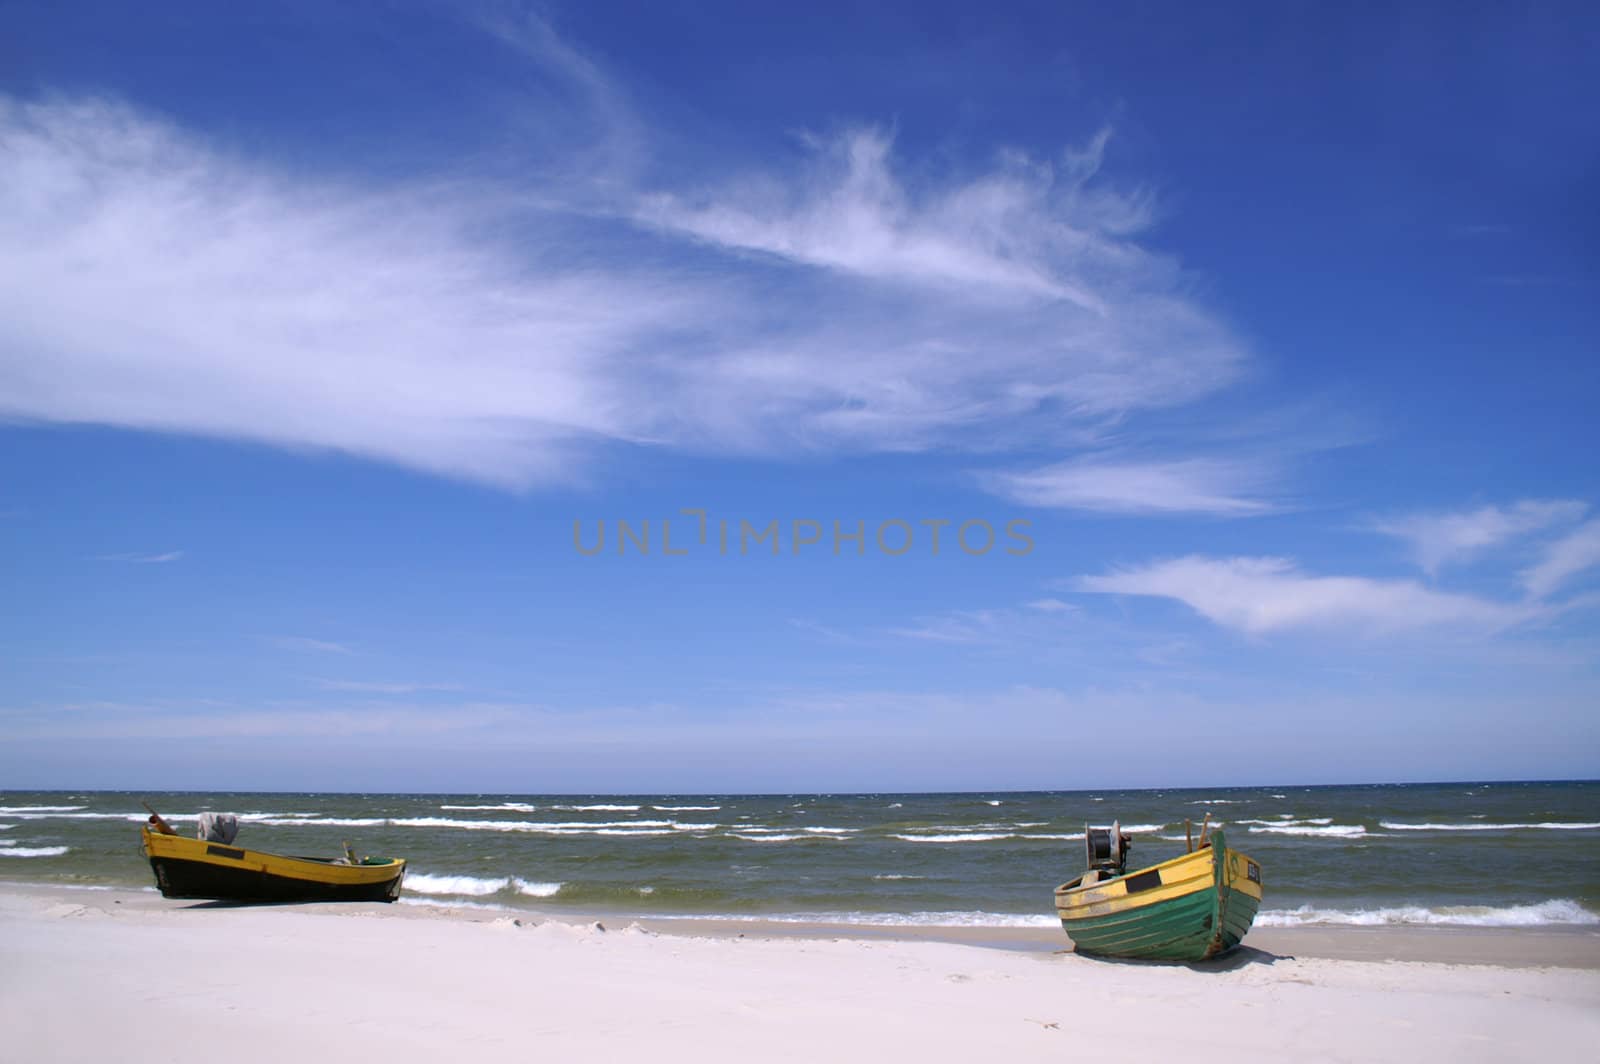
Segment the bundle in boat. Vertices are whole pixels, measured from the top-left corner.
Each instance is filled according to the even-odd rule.
[[[1125,868],[1131,841],[1115,823],[1109,828],[1085,828],[1089,870],[1082,876],[1055,889],[1055,902],[1062,924],[1079,953],[1102,956],[1192,962],[1214,958],[1236,947],[1250,928],[1262,898],[1262,877],[1259,863],[1228,846],[1223,831],[1202,829],[1200,842],[1182,856],[1129,873]]]
[[[406,863],[403,858],[357,857],[347,845],[344,857],[330,858],[279,855],[233,846],[238,830],[237,818],[229,814],[202,814],[196,839],[181,836],[153,809],[148,823],[142,827],[143,853],[149,858],[160,893],[169,898],[264,902],[329,901],[395,901],[399,896]]]

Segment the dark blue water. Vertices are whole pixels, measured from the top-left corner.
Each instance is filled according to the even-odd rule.
[[[143,798],[185,831],[205,809],[242,814],[240,844],[275,852],[336,855],[348,840],[362,853],[408,857],[406,898],[451,904],[488,904],[555,911],[830,919],[896,923],[1051,924],[1053,887],[1083,870],[1083,826],[1119,821],[1136,839],[1131,861],[1142,866],[1183,852],[1184,820],[1221,822],[1230,842],[1262,863],[1267,884],[1262,923],[1447,923],[1501,926],[1600,923],[1600,782],[1567,782],[982,794],[714,796],[621,796],[246,794],[0,792],[0,879],[93,886],[151,886],[151,874],[137,849]]]

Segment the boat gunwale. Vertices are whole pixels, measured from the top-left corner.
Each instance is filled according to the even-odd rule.
[[[1215,856],[1216,850],[1214,846],[1208,843],[1205,847],[1158,863],[1129,871],[1121,875],[1099,880],[1092,884],[1081,884],[1084,874],[1056,888],[1054,893],[1059,898],[1063,896],[1096,889],[1151,871],[1157,871],[1186,862],[1192,862],[1203,854],[1206,862],[1214,868],[1216,864]]]

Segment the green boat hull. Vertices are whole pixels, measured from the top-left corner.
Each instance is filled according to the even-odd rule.
[[[1062,922],[1078,953],[1141,959],[1195,962],[1221,955],[1239,945],[1252,923],[1260,903],[1248,895],[1227,888],[1212,888],[1125,912]],[[1219,907],[1218,889],[1224,894]],[[1221,912],[1219,933],[1217,914]]]
[[[1253,860],[1229,849],[1221,831],[1217,831],[1210,846],[1156,866],[1106,880],[1067,884],[1057,890],[1057,906],[1064,928],[1079,953],[1098,956],[1198,963],[1236,948],[1252,925],[1260,904],[1261,867]]]

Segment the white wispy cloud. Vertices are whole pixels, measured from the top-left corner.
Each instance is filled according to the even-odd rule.
[[[1420,566],[1431,575],[1444,566],[1468,561],[1500,546],[1543,529],[1577,520],[1588,510],[1587,504],[1574,500],[1523,500],[1508,506],[1488,505],[1469,510],[1410,514],[1379,521],[1373,525],[1374,530],[1409,541]]]
[[[1027,506],[1129,514],[1202,514],[1230,517],[1267,513],[1274,507],[1260,496],[1272,479],[1259,461],[1195,458],[1160,461],[1120,460],[1091,456],[1028,470],[985,473],[979,480],[992,493]]]
[[[1052,163],[1009,152],[985,172],[910,183],[897,170],[892,137],[877,128],[857,128],[832,137],[811,137],[794,165],[713,185],[695,194],[645,196],[639,219],[722,251],[754,255],[754,265],[812,270],[848,317],[846,328],[818,337],[833,347],[832,357],[767,345],[754,366],[743,355],[725,368],[798,377],[797,369],[838,403],[906,421],[914,429],[919,418],[978,419],[995,428],[1007,418],[1040,410],[1069,415],[1109,414],[1191,401],[1233,381],[1246,357],[1243,347],[1217,319],[1187,295],[1177,263],[1146,250],[1132,238],[1151,221],[1141,197],[1095,183],[1103,135],[1085,151]]]
[[[297,651],[307,651],[320,653],[349,654],[355,653],[352,648],[342,643],[300,636],[273,636],[266,638],[268,642],[282,649]]]
[[[1005,155],[986,172],[906,185],[887,135],[869,129],[814,143],[814,165],[668,197],[640,190],[609,149],[580,174],[551,165],[516,183],[483,174],[402,182],[309,176],[224,147],[129,104],[100,99],[0,100],[0,351],[0,417],[245,439],[292,449],[323,449],[513,488],[582,476],[589,449],[612,441],[726,454],[993,448],[1014,439],[1058,436],[1067,425],[1197,400],[1232,381],[1247,356],[1238,340],[1188,292],[1177,265],[1135,241],[1148,219],[1138,197],[1093,176],[1103,138],[1080,155],[1045,163]],[[612,129],[628,128],[629,153],[642,150],[622,94],[609,91],[600,68],[535,25],[507,33]]]
[[[1600,564],[1600,519],[1592,519],[1547,546],[1540,561],[1521,573],[1522,584],[1532,596],[1543,597],[1555,592],[1574,577]]]
[[[95,556],[95,560],[101,561],[146,564],[157,564],[174,562],[183,559],[185,551],[180,550],[159,553],[121,553]]]
[[[1074,583],[1079,591],[1159,597],[1180,601],[1216,624],[1253,634],[1295,629],[1334,629],[1361,632],[1387,632],[1440,627],[1458,627],[1489,631],[1503,629],[1544,615],[1541,608],[1434,590],[1414,581],[1377,579],[1355,576],[1321,576],[1304,573],[1290,559],[1274,557],[1224,557],[1188,556],[1120,569],[1101,575],[1079,577]]]
[[[1001,639],[1007,614],[997,610],[961,610],[945,614],[918,617],[913,624],[889,629],[889,634],[899,637],[937,643],[952,643],[967,644],[991,642]]]
[[[1057,598],[1044,598],[1025,603],[1026,608],[1043,612],[1051,613],[1072,612],[1078,608]]]
[[[397,695],[431,692],[452,692],[461,690],[460,685],[437,683],[366,681],[357,681],[326,679],[317,679],[314,684],[321,689],[354,693]],[[336,644],[323,644],[329,648]]]

